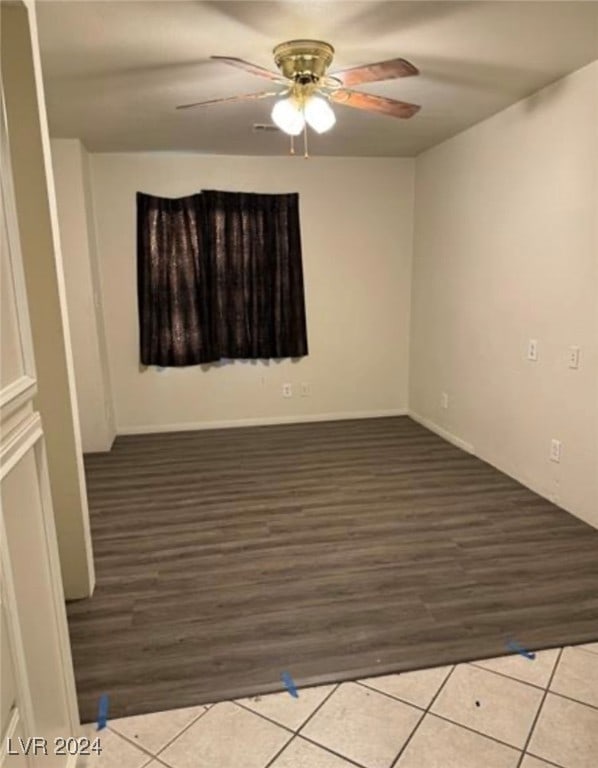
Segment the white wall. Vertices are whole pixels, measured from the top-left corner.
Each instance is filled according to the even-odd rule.
[[[89,157],[81,142],[75,139],[53,139],[51,145],[65,275],[67,306],[70,322],[83,452],[109,451],[115,436],[115,428],[113,422],[106,345],[103,325],[101,284],[97,263],[93,206],[89,176]]]
[[[412,305],[410,409],[428,422],[472,445],[478,455],[598,527],[597,450],[598,404],[598,237],[598,66],[596,62],[416,158],[416,210]],[[567,368],[568,345],[581,346],[581,369]],[[561,464],[549,461],[550,439],[561,439],[563,448]],[[525,359],[529,338],[538,339],[538,362]],[[442,391],[449,394],[449,409],[440,408]]]
[[[144,154],[96,154],[91,156],[99,257],[103,281],[106,333],[118,432],[147,431],[235,423],[261,423],[308,418],[381,415],[406,411],[407,401],[409,314],[413,208],[413,159],[384,159],[233,157],[167,153]],[[193,193],[203,188],[264,192],[299,192],[301,216],[309,356],[298,362],[243,363],[165,370],[139,368],[136,280],[136,191],[172,197]],[[292,399],[282,399],[281,383],[290,381],[295,389]],[[311,396],[300,397],[300,382],[309,382]]]

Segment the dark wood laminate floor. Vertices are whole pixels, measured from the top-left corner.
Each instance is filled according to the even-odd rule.
[[[443,664],[504,653],[506,638],[512,637],[532,649],[598,639],[598,532],[479,460],[455,448],[406,417],[117,438],[112,453],[85,458],[98,584],[93,599],[68,604],[68,614],[82,720],[95,719],[99,695],[109,693],[111,718],[282,689],[281,671],[289,671],[299,686]]]

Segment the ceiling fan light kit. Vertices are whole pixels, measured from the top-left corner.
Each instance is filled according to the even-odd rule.
[[[304,112],[305,120],[310,127],[318,133],[323,133],[331,129],[336,124],[336,117],[327,100],[320,96],[315,95],[308,99],[304,107]]]
[[[284,132],[292,136],[299,135],[307,123],[315,131],[320,134],[330,130],[336,122],[336,117],[332,109],[326,100],[320,96],[312,95],[303,102],[293,96],[277,101],[272,110],[271,116],[274,123]]]
[[[303,112],[300,106],[291,98],[285,98],[276,102],[271,113],[271,117],[274,123],[284,132],[289,135],[294,136],[298,135],[303,131],[305,124],[305,120]]]
[[[275,104],[271,115],[274,122],[282,131],[292,136],[298,135],[308,125],[319,134],[332,128],[336,121],[336,116],[320,88],[320,84],[333,59],[334,51],[332,46],[322,41],[306,40],[294,40],[277,45],[273,51],[274,61],[284,77],[291,82],[289,90],[290,95]]]
[[[297,136],[303,131],[306,143],[308,125],[319,134],[331,129],[336,123],[336,116],[329,102],[403,119],[411,117],[419,110],[419,106],[388,98],[353,90],[349,86],[398,78],[420,74],[417,68],[404,59],[399,58],[373,64],[355,67],[332,74],[326,74],[334,58],[334,48],[326,42],[315,40],[292,40],[277,45],[273,50],[274,61],[279,70],[280,74],[235,57],[212,56],[212,58],[274,82],[282,86],[281,90],[229,97],[179,106],[177,109],[211,106],[218,103],[278,97],[271,114],[272,120],[279,129],[292,137]]]

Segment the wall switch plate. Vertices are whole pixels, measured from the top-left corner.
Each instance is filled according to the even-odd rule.
[[[580,362],[580,348],[577,346],[570,346],[568,352],[568,367],[571,369],[578,369]]]
[[[290,383],[283,383],[282,388],[282,396],[285,398],[291,398],[292,396],[292,384]]]
[[[444,409],[448,409],[449,405],[449,398],[448,393],[444,392],[441,395],[441,408]]]
[[[561,455],[562,445],[560,440],[556,439],[551,439],[550,456],[550,460],[554,462],[559,463],[561,459]]]
[[[527,356],[528,360],[533,361],[537,361],[538,355],[538,343],[536,339],[529,339],[528,345]]]
[[[310,386],[309,382],[301,382],[301,395],[302,397],[306,397],[310,396],[311,393]]]

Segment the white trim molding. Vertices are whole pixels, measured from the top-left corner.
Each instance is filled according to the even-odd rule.
[[[1,400],[3,412],[7,409],[13,399],[17,399],[20,405],[25,392],[32,398],[35,392],[36,373],[32,340],[30,332],[30,322],[25,277],[22,260],[18,218],[15,201],[8,130],[8,124],[2,79],[0,74],[0,202],[2,223],[6,227],[7,261],[11,291],[15,301],[16,320],[18,325],[18,338],[23,373],[16,381],[3,388]]]
[[[457,447],[471,454],[476,455],[475,449],[473,445],[446,430],[430,420],[422,416],[415,412],[410,410],[408,415],[415,421]]]
[[[37,442],[43,435],[41,424],[41,419],[39,413],[35,412],[25,418],[16,429],[9,433],[9,437],[4,442],[0,444],[0,480],[5,478],[6,476],[23,457]]]
[[[167,432],[208,430],[243,427],[277,425],[329,421],[352,420],[405,416],[409,415],[407,408],[400,408],[375,411],[349,412],[292,415],[286,416],[246,418],[231,420],[221,420],[167,424],[121,426],[117,427],[117,435],[125,435],[146,434]]]
[[[7,417],[34,398],[37,388],[37,384],[36,380],[27,374],[24,374],[0,390],[0,417],[1,421],[5,421]]]
[[[130,426],[118,427],[116,431],[116,435],[146,435],[159,432],[192,432],[207,429],[233,429],[237,427],[264,427],[274,424],[303,424],[315,421],[348,421],[352,419],[381,419],[391,416],[408,416],[407,408],[392,408],[384,411],[353,411],[337,413],[323,413],[295,414],[291,416],[259,416],[247,419],[233,419],[209,421],[188,421],[171,424],[143,424]]]
[[[23,651],[24,646],[21,629],[18,619],[18,608],[15,585],[13,579],[10,552],[6,544],[7,538],[3,514],[0,514],[0,589],[1,601],[5,607],[5,616],[7,624],[12,660],[14,666],[19,707],[15,707],[6,732],[2,737],[4,745],[7,737],[12,736],[11,728],[15,729],[19,722],[28,735],[35,733],[35,726],[34,705],[31,697],[26,657]],[[0,766],[3,766],[4,754],[0,760]]]

